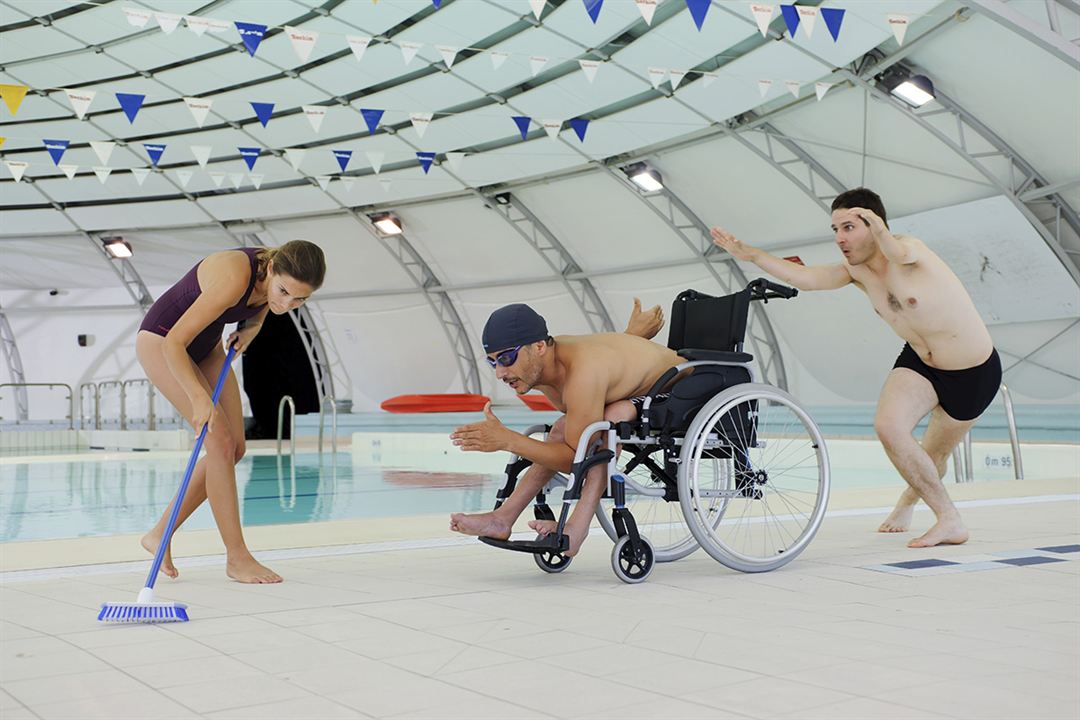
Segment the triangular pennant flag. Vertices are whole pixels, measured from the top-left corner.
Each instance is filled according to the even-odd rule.
[[[0,147],[2,147],[6,139],[5,137],[0,137]]]
[[[905,37],[909,22],[908,16],[899,14],[887,14],[887,21],[891,29],[898,44],[902,45]]]
[[[498,70],[505,61],[509,55],[508,53],[500,51],[492,51],[489,53],[493,66],[493,70]]]
[[[189,146],[192,153],[200,167],[205,170],[212,151],[212,146],[206,145],[192,145]]]
[[[225,172],[209,172],[208,174],[211,179],[214,183],[217,188],[221,188],[225,176]]]
[[[285,25],[285,34],[289,37],[293,48],[300,61],[305,63],[309,60],[315,44],[318,39],[319,33],[312,30],[307,30]]]
[[[130,172],[139,186],[142,186],[146,178],[150,173],[150,168],[131,168]]]
[[[362,60],[364,54],[372,38],[365,36],[346,36],[347,42],[357,60],[358,61]]]
[[[801,85],[798,81],[789,80],[785,81],[785,85],[789,92],[797,99],[799,96],[799,92]]]
[[[428,127],[433,117],[433,113],[428,112],[424,113],[410,113],[410,119],[418,137],[422,138]]]
[[[61,160],[70,143],[68,140],[43,139],[43,143],[54,162],[54,165],[59,166]]]
[[[598,69],[601,63],[599,61],[589,60],[579,60],[579,65],[590,83],[594,82]]]
[[[160,27],[165,34],[171,34],[178,26],[182,17],[177,14],[155,11],[154,15]]]
[[[194,173],[190,170],[177,170],[176,172],[181,188],[186,188],[192,177]]]
[[[709,87],[717,78],[716,74],[712,73],[702,73],[702,79],[704,87]]]
[[[211,108],[212,100],[208,99],[202,99],[191,97],[184,97],[183,99],[191,113],[198,127],[202,127]]]
[[[77,171],[78,167],[77,165],[62,164],[58,166],[65,174],[69,179],[73,179]]]
[[[255,188],[259,189],[264,178],[264,174],[260,173],[249,173],[249,178]]]
[[[306,154],[306,149],[298,148],[289,148],[284,151],[286,158],[290,163],[295,171],[299,171],[299,168]]]
[[[374,134],[385,111],[381,109],[367,109],[361,108],[360,111],[369,130],[369,134]]]
[[[340,176],[339,181],[345,186],[346,192],[351,192],[353,188],[355,181],[355,177],[349,176]]]
[[[16,114],[29,88],[25,85],[0,84],[0,96],[8,108],[12,115]]]
[[[701,31],[705,18],[712,0],[685,0],[687,7],[698,30]]]
[[[111,168],[105,167],[95,166],[93,169],[95,174],[98,178],[101,184],[105,184],[111,172]]]
[[[238,150],[248,167],[249,171],[253,170],[254,166],[258,159],[261,153],[261,147],[237,147]]]
[[[437,154],[433,152],[416,152],[417,157],[423,170],[424,174],[428,174],[431,166]]]
[[[96,95],[96,91],[90,90],[77,90],[63,89],[66,95],[75,112],[78,119],[82,120],[87,112],[89,106]]]
[[[409,65],[415,57],[422,45],[422,43],[408,42],[402,41],[400,45],[404,61],[406,65]]]
[[[392,182],[390,179],[380,178],[380,183],[383,189],[384,193],[389,193],[392,186]]]
[[[635,0],[637,6],[647,25],[651,25],[652,20],[655,12],[658,0]]]
[[[789,37],[794,38],[800,22],[799,14],[794,4],[780,6],[782,16],[788,31]]]
[[[594,24],[597,23],[599,14],[602,8],[603,0],[582,0],[586,11]]]
[[[529,128],[531,122],[531,118],[527,116],[513,116],[512,119],[516,124],[523,140],[526,139]]]
[[[544,120],[540,123],[550,138],[556,139],[562,127],[562,120]]]
[[[235,21],[234,24],[240,36],[243,43],[248,50],[251,57],[253,57],[263,38],[267,30],[267,26],[259,24]]]
[[[121,106],[130,123],[132,124],[142,105],[145,98],[145,94],[115,93],[118,102]]]
[[[835,43],[837,41],[845,12],[845,9],[829,8],[820,8],[820,13]]]
[[[383,152],[373,151],[369,151],[365,153],[374,173],[379,174],[385,155]]]
[[[539,20],[546,4],[546,0],[529,0],[530,6],[533,13],[537,20]]]
[[[548,62],[548,58],[541,56],[530,56],[530,63],[532,75],[534,78]]]
[[[125,7],[122,10],[130,25],[141,28],[146,26],[152,16],[151,12],[139,8]]]
[[[156,167],[166,147],[166,144],[154,143],[143,143],[143,146],[147,153],[153,166]]]
[[[648,77],[654,89],[659,87],[659,85],[663,83],[666,78],[667,70],[663,68],[650,67],[647,70]]]
[[[671,82],[672,90],[676,89],[681,82],[685,77],[687,73],[686,71],[676,70],[669,70],[669,75]]]
[[[771,89],[773,82],[771,79],[764,79],[758,81],[760,96],[763,98],[768,94]]]
[[[569,124],[582,142],[584,141],[587,128],[590,121],[587,119],[581,118],[569,119]]]
[[[810,7],[799,5],[794,5],[800,17],[800,20],[807,38],[811,38],[818,12],[817,7]]]
[[[111,141],[90,141],[89,144],[103,165],[107,165],[111,156],[111,154],[115,146],[115,143]]]
[[[198,36],[202,35],[209,29],[210,23],[209,19],[197,16],[184,16],[188,29]]]
[[[306,105],[301,108],[316,134],[319,132],[324,119],[327,113],[327,108],[322,106],[314,106]]]
[[[317,176],[316,180],[323,191],[326,191],[330,182],[333,177],[326,175]]]
[[[28,167],[28,163],[24,161],[5,161],[5,163],[15,180],[15,182],[20,182],[27,167]]]
[[[460,171],[464,159],[467,154],[464,152],[448,152],[446,155],[448,163],[451,169],[456,172]]]
[[[441,45],[437,45],[436,48],[441,55],[448,69],[452,67],[453,63],[458,52],[459,48]]]
[[[333,156],[337,161],[342,172],[345,172],[353,152],[352,150],[332,150]]]
[[[767,37],[768,30],[774,11],[774,6],[770,4],[765,4],[751,3],[750,8],[760,31],[763,37]]]
[[[236,189],[240,188],[243,182],[244,174],[240,172],[235,173],[229,173],[229,178],[232,183]]]
[[[832,83],[818,82],[815,85],[815,91],[818,101],[822,100],[827,91],[832,87]]]
[[[266,127],[273,113],[274,103],[254,102],[249,102],[251,106],[262,126]]]

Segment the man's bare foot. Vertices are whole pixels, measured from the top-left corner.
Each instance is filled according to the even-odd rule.
[[[931,547],[942,544],[964,544],[969,538],[969,533],[959,518],[949,520],[940,520],[923,535],[910,541],[907,547],[914,548]]]
[[[178,571],[174,565],[171,558],[171,545],[165,552],[159,571],[174,579],[178,577]],[[151,532],[143,536],[140,542],[143,547],[151,554],[156,554],[160,541],[160,536]]]
[[[253,556],[249,555],[235,560],[230,557],[227,561],[227,566],[226,570],[228,577],[242,583],[261,584],[282,582],[283,578],[272,570],[261,565]]]
[[[455,513],[451,515],[449,528],[453,531],[468,535],[489,537],[504,540],[509,538],[511,533],[511,526],[501,519],[493,512],[475,514]]]
[[[564,529],[566,535],[570,536],[570,546],[563,556],[570,557],[576,555],[584,541],[588,533],[587,527],[584,532],[580,532],[577,528],[567,523]],[[528,523],[529,527],[537,532],[540,537],[545,537],[553,532],[557,529],[557,522],[549,520],[533,520]]]
[[[882,524],[878,527],[878,532],[885,533],[892,533],[907,532],[910,527],[914,509],[920,498],[911,488],[907,488],[901,495],[894,509]]]

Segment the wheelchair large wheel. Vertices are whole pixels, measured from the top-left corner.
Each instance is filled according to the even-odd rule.
[[[806,548],[820,525],[826,509],[830,484],[829,463],[824,441],[809,414],[787,393],[770,385],[746,383],[728,388],[709,401],[695,417],[685,436],[679,472],[680,503],[690,531],[709,555],[729,568],[745,572],[771,571],[788,563]],[[718,462],[723,472],[714,471]]]

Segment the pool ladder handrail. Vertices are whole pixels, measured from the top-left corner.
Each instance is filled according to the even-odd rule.
[[[67,397],[68,413],[65,417],[68,423],[69,430],[74,430],[74,395],[71,386],[65,383],[27,382],[20,383],[0,383],[0,390],[6,387],[14,388],[17,392],[21,389],[32,387],[45,387],[49,389],[56,387],[67,389]],[[29,422],[29,418],[20,418],[18,407],[15,424],[20,424],[20,422]],[[48,424],[52,424],[51,419]]]
[[[333,456],[337,454],[338,430],[337,404],[335,398],[331,395],[325,395],[320,399],[319,420],[318,451],[321,457],[324,445],[324,432],[325,410],[328,401],[331,410],[332,424],[331,451]]]
[[[277,433],[276,437],[277,441],[277,455],[280,459],[281,453],[283,430],[283,414],[285,405],[288,404],[290,411],[290,446],[289,451],[290,457],[295,456],[295,404],[292,397],[288,395],[284,395],[279,402],[278,411]]]
[[[1006,420],[1009,432],[1015,479],[1020,480],[1024,479],[1023,466],[1011,394],[1004,382],[999,389],[1004,404]],[[965,435],[962,442],[963,452],[962,457],[959,445],[952,452],[955,483],[973,482],[972,438],[970,430]]]

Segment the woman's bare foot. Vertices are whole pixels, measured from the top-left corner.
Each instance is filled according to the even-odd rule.
[[[247,553],[246,557],[228,558],[226,571],[229,578],[242,583],[261,584],[282,582],[283,578],[272,570],[262,565],[251,555]]]
[[[566,535],[570,536],[570,548],[562,554],[568,558],[576,555],[584,541],[588,533],[588,528],[586,527],[583,532],[568,522],[564,529]],[[549,520],[533,520],[528,523],[529,527],[538,533],[539,537],[545,537],[553,532],[557,529],[557,522]]]
[[[449,528],[453,531],[468,535],[489,537],[504,540],[509,539],[511,532],[511,526],[501,519],[493,512],[475,514],[455,513],[451,515]]]
[[[914,509],[920,497],[909,487],[901,495],[894,509],[882,524],[878,527],[878,532],[887,533],[894,533],[907,532],[911,524]]]
[[[178,571],[174,565],[171,558],[171,545],[166,550],[159,571],[164,573],[169,577],[174,579],[178,577]],[[141,544],[147,551],[153,555],[157,552],[160,542],[161,536],[150,532],[143,536],[141,540]]]
[[[923,535],[910,541],[907,547],[914,548],[931,547],[942,544],[964,544],[969,538],[969,532],[958,517],[950,519],[940,520]]]

